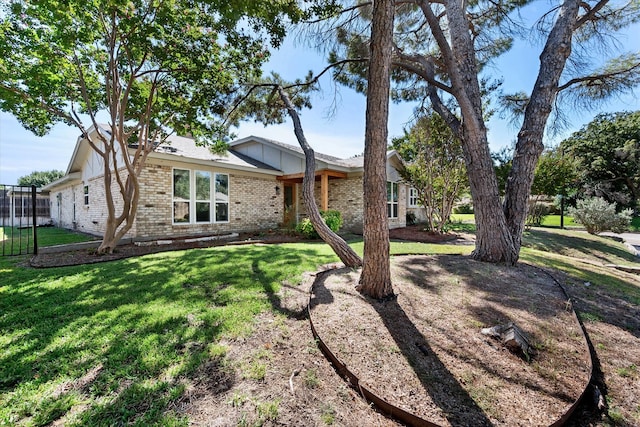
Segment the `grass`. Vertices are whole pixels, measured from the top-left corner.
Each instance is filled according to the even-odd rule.
[[[474,224],[475,219],[473,214],[452,214],[451,218],[453,231],[462,231],[471,232],[475,231],[475,227],[471,228],[468,227],[469,224]],[[556,228],[560,228],[560,222],[561,218],[560,215],[546,215],[543,219],[542,223],[540,227]],[[583,228],[582,224],[575,223],[573,217],[565,215],[564,218],[564,228]],[[630,232],[640,232],[640,217],[633,217],[629,229]]]
[[[523,247],[531,249],[589,261],[596,263],[603,264],[637,265],[638,258],[629,252],[625,245],[610,238],[593,235],[581,231],[537,228],[533,228],[523,234]]]
[[[547,227],[560,228],[561,220],[561,215],[547,215],[542,219],[541,227]],[[564,218],[564,227],[569,228],[573,227],[576,228],[582,228],[582,225],[575,223],[572,217],[565,215]]]
[[[36,269],[23,267],[24,257],[0,257],[0,273],[3,279],[0,289],[0,345],[3,351],[0,357],[0,425],[47,425],[76,408],[66,425],[160,424],[186,425],[187,421],[167,410],[184,392],[183,379],[191,376],[202,363],[208,360],[225,360],[225,350],[218,343],[225,337],[245,336],[251,332],[255,316],[264,311],[278,311],[280,306],[276,294],[282,281],[296,282],[303,272],[313,270],[319,265],[337,260],[327,245],[316,243],[259,246],[235,246],[162,253],[111,262],[71,267]],[[412,243],[392,243],[392,253],[468,253],[472,248],[466,247]],[[246,368],[245,375],[262,379],[265,374],[260,354]],[[74,386],[90,372],[99,372],[94,380],[82,387]],[[363,241],[354,241],[353,246],[362,253]],[[65,241],[76,239],[74,235],[60,237]]]
[[[43,425],[51,422],[79,399],[87,408],[68,421],[68,425],[158,424],[186,424],[186,421],[172,415],[167,409],[183,392],[180,378],[191,375],[203,361],[222,356],[218,343],[222,337],[246,335],[251,331],[254,316],[263,311],[279,309],[275,293],[283,280],[296,280],[302,272],[315,269],[318,264],[335,260],[328,247],[320,244],[293,244],[287,245],[230,247],[164,253],[94,265],[37,270],[20,266],[21,257],[0,258],[0,273],[3,279],[0,289],[0,345],[3,350],[0,360],[0,425],[28,424]],[[97,378],[84,390],[75,390],[72,385],[95,367],[101,367]],[[54,399],[57,389],[69,390]]]
[[[0,255],[18,255],[27,253],[27,247],[29,253],[33,253],[33,243],[32,228],[4,227],[0,227]],[[63,229],[55,227],[37,227],[37,233],[38,247],[42,247],[88,241],[96,238],[85,234],[73,232]]]
[[[315,242],[264,246],[233,246],[162,253],[111,262],[73,267],[34,269],[25,267],[23,256],[0,258],[0,348],[0,425],[46,425],[62,418],[65,425],[188,425],[188,420],[170,410],[185,392],[185,380],[195,375],[204,362],[215,361],[222,377],[230,365],[222,340],[250,334],[257,314],[267,311],[281,312],[277,291],[284,280],[294,284],[305,271],[313,270],[319,265],[337,260],[327,245]],[[607,274],[605,269],[592,263],[631,263],[633,259],[620,244],[611,240],[572,231],[534,229],[524,236],[523,260],[568,272],[578,279],[604,285],[633,304],[640,304],[640,289]],[[469,254],[474,247],[392,242],[392,254],[446,253]],[[265,378],[264,361],[270,355],[257,352],[244,368],[247,375],[257,379]],[[277,417],[278,402],[263,402],[260,416],[264,421]],[[61,235],[55,229],[50,229],[49,245],[57,239],[67,241],[85,237]],[[350,242],[357,252],[362,253],[362,240]],[[576,264],[575,256],[590,260],[592,264]],[[327,411],[326,425],[334,423],[331,411]],[[313,386],[314,378],[309,373],[308,385]],[[237,405],[246,398],[239,395]]]

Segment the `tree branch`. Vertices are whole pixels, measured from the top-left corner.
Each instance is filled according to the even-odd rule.
[[[598,74],[597,75],[585,76],[571,79],[562,85],[558,86],[558,92],[568,89],[572,86],[577,85],[582,83],[586,83],[586,86],[593,86],[601,84],[610,79],[619,77],[629,73],[635,70],[640,69],[640,63],[636,63],[631,67],[621,70],[615,72]]]

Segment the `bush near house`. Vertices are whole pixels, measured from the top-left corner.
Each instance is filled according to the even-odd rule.
[[[328,210],[323,212],[322,210],[321,215],[324,221],[327,225],[333,232],[337,232],[342,226],[343,222],[340,211],[335,210]],[[309,218],[305,218],[296,226],[296,231],[302,234],[306,238],[311,239],[315,239],[320,238]]]

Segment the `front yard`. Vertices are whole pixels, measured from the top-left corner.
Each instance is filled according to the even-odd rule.
[[[27,267],[25,257],[0,257],[0,349],[0,425],[187,425],[191,422],[220,420],[221,425],[274,425],[280,423],[303,425],[396,425],[373,410],[337,376],[316,348],[303,313],[282,305],[284,296],[296,293],[304,272],[313,271],[319,265],[338,261],[325,244],[315,243],[233,246],[168,252],[84,266],[37,269]],[[563,271],[565,282],[585,320],[597,350],[608,387],[609,421],[594,421],[597,426],[612,422],[640,424],[639,322],[640,286],[637,276],[607,268],[604,264],[633,264],[637,261],[618,243],[606,239],[567,232],[534,230],[526,235],[522,261]],[[434,245],[394,241],[392,253],[470,253],[472,246]],[[289,392],[289,381],[296,383],[295,397]],[[353,246],[361,253],[362,241],[354,241]]]

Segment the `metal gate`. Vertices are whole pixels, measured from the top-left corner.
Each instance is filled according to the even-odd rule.
[[[37,254],[37,218],[50,217],[48,198],[37,198],[37,191],[35,186],[28,186],[6,185],[0,184],[0,256],[32,254]]]

